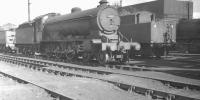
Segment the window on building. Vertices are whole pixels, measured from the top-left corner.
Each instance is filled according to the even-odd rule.
[[[152,15],[149,17],[151,17],[151,21],[154,21],[154,17],[155,19],[154,14],[150,14]]]
[[[135,24],[139,24],[140,20],[140,14],[137,14],[136,17],[136,21],[137,23]]]

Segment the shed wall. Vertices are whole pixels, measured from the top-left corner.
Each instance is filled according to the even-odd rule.
[[[188,19],[188,15],[190,20],[191,18],[192,20],[193,12],[193,2],[189,1],[185,1],[171,0],[158,0],[154,1],[148,2],[132,5],[128,6],[125,6],[121,8],[119,8],[119,10],[123,16],[124,13],[134,13],[140,11],[148,11],[154,13],[155,13],[156,19],[171,18],[176,18],[180,19],[181,18]]]

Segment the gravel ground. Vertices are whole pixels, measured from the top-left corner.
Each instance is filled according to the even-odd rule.
[[[73,98],[84,100],[101,100],[105,99],[109,100],[122,100],[124,97],[127,100],[134,98],[137,100],[137,99],[141,100],[141,98],[146,98],[140,95],[133,95],[121,90],[118,88],[108,83],[102,82],[102,81],[84,78],[71,77],[65,78],[67,77],[60,77],[53,75],[52,75],[45,73],[33,71],[29,69],[21,67],[10,67],[15,65],[10,65],[3,63],[2,63],[0,67],[0,70],[13,74],[19,77],[23,77],[23,79],[26,79],[32,82],[36,82],[36,83],[48,88],[49,89],[53,90]],[[144,87],[151,89],[156,89],[169,92],[172,93],[177,93],[182,95],[186,95],[192,97],[200,98],[199,93],[200,95],[200,91],[169,88],[169,87],[164,85],[160,82],[148,79],[139,78],[135,77],[129,77],[121,75],[104,75],[100,76],[96,75],[93,75],[94,77],[121,82],[124,83]],[[152,77],[161,76],[166,78],[166,77],[170,78],[171,75],[165,75],[155,72],[135,72],[135,74],[144,75],[151,75]],[[71,71],[69,72],[77,73],[81,74],[81,71],[77,72],[75,71]],[[179,79],[181,77],[177,77],[173,80]],[[65,70],[59,69],[63,72]],[[86,75],[88,73],[82,73]],[[5,66],[7,67],[5,70]],[[104,97],[109,97],[109,99],[108,98]],[[52,68],[55,69],[57,68]],[[90,76],[92,75],[91,73]]]
[[[77,100],[152,100],[147,97],[137,94],[130,93],[122,90],[115,86],[109,83],[100,81],[100,80],[89,79],[87,78],[67,77],[62,77],[49,74],[40,72],[32,71],[32,70],[20,67],[15,67],[15,65],[5,64],[7,63],[0,62],[0,71],[2,71],[24,79],[28,81],[39,85],[48,89],[64,95],[74,99]],[[9,98],[7,99],[6,97],[6,100],[14,100],[16,99]],[[18,98],[21,100],[24,100],[20,98]],[[31,99],[26,99],[29,100],[33,100]],[[44,100],[46,99],[42,99],[40,100]],[[23,88],[26,89],[28,88]],[[31,95],[34,96],[36,95]]]
[[[172,88],[163,84],[163,83],[154,80],[141,78],[137,77],[121,75],[114,74],[108,75],[99,75],[95,74],[87,73],[80,71],[68,70],[55,67],[51,67],[48,69],[50,69],[56,70],[63,71],[71,73],[84,75],[89,76],[95,77],[96,78],[100,78],[106,80],[110,80],[123,83],[132,85],[137,86],[144,87],[150,89],[154,89],[166,92],[182,95],[193,97],[200,98],[200,91],[191,90],[179,89]],[[150,76],[153,78],[154,77],[161,77],[161,78],[175,81],[178,80],[182,80],[183,82],[190,83],[195,83],[198,85],[200,85],[200,81],[197,80],[197,83],[196,82],[196,80],[180,77],[171,75],[158,72],[149,71],[151,72],[143,71],[145,72],[140,71],[138,72],[134,72],[135,75],[140,76],[144,75],[144,77],[149,75]]]
[[[20,84],[16,82],[9,78],[7,78],[3,76],[0,75],[0,100],[53,100],[53,98],[43,90],[39,88],[29,84]]]
[[[162,83],[161,82],[149,79],[145,79],[134,77],[134,78],[121,75],[108,75],[110,76],[106,76],[106,79],[110,80],[117,81],[128,84],[132,84],[138,86],[145,87],[150,89],[154,89],[167,92],[170,93],[178,94],[180,95],[192,97],[196,98],[200,98],[200,91],[193,90],[177,89],[176,89],[172,87],[167,86]]]
[[[200,57],[199,55],[197,56],[170,56],[164,57],[161,59],[145,58],[136,58],[132,61],[129,62],[129,64],[139,65],[137,66],[145,65],[145,67],[150,68],[152,67],[157,68],[169,68],[174,69],[172,68],[187,69],[199,69],[200,67],[199,68],[200,64]]]

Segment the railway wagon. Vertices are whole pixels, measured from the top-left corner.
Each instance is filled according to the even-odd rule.
[[[65,58],[70,60],[79,57],[83,57],[83,60],[86,61],[93,59],[95,59],[101,63],[105,63],[113,61],[127,61],[128,59],[128,51],[132,48],[139,49],[140,47],[139,43],[133,42],[126,42],[122,41],[122,37],[119,33],[118,29],[120,24],[120,18],[117,9],[108,5],[106,0],[101,0],[99,6],[95,8],[83,11],[77,10],[74,11],[70,14],[68,14],[47,19],[45,24],[44,27],[41,45],[42,46],[41,51],[44,53],[48,53],[46,54],[51,55],[59,57],[63,57],[64,56]]]
[[[133,14],[123,15],[121,17],[121,23],[120,30],[127,38],[128,39],[132,41],[136,41],[140,43],[141,45],[141,50],[137,54],[144,56],[155,56],[159,57],[167,53],[168,48],[175,44],[176,40],[176,21],[173,19],[155,19],[155,14],[147,11],[141,11]],[[131,54],[131,56],[135,55],[136,54]]]
[[[178,24],[177,25],[177,46],[178,50],[182,52],[193,53],[200,53],[200,19],[193,19],[189,20],[180,20]]]
[[[6,31],[6,47],[10,48],[12,51],[13,52],[15,52],[15,37],[16,31],[15,33],[15,28],[12,28]]]
[[[0,50],[1,52],[5,51],[6,43],[6,33],[3,29],[1,30],[0,31]]]
[[[15,50],[14,51],[15,47],[14,43],[15,39],[15,33],[14,29],[10,29],[8,30],[0,30],[0,52],[14,52]]]

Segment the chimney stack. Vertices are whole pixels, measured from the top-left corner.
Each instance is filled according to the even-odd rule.
[[[98,3],[100,3],[100,5],[107,5],[108,1],[107,3],[107,0],[102,0]]]

